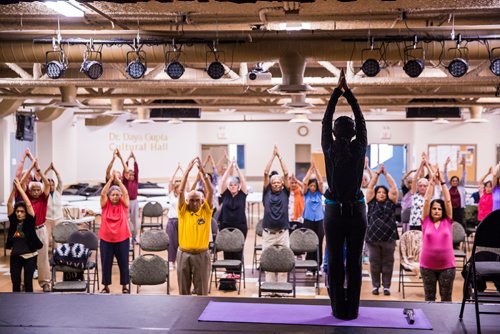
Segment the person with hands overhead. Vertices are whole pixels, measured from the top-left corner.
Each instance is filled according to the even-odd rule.
[[[426,191],[422,215],[422,249],[420,257],[420,271],[422,278],[424,287],[425,301],[435,301],[436,297],[436,283],[439,283],[439,290],[442,301],[452,301],[452,295],[453,283],[455,276],[456,268],[453,247],[453,217],[452,202],[449,190],[443,178],[443,174],[437,169],[436,174],[431,174],[431,179],[430,184]],[[444,200],[440,199],[432,199],[434,191],[434,187],[441,187]]]
[[[481,178],[478,183],[479,193],[480,198],[478,204],[478,222],[481,222],[488,214],[492,212],[493,206],[493,185],[492,180],[484,181],[490,175],[492,175],[492,179],[494,179],[493,171],[493,167],[491,165],[487,173],[483,176]]]
[[[450,193],[452,204],[454,221],[459,223],[466,229],[464,218],[464,214],[466,202],[465,179],[466,181],[466,160],[464,155],[459,162],[462,167],[462,171],[461,178],[453,176],[449,179],[448,170],[448,166],[451,161],[450,157],[448,157],[444,165],[444,181],[447,185]]]
[[[139,216],[139,206],[137,198],[138,197],[139,177],[139,169],[138,165],[137,160],[133,152],[131,152],[124,166],[128,166],[130,160],[134,160],[133,169],[128,168],[123,170],[122,179],[122,183],[127,189],[129,196],[129,226],[132,236],[132,241],[135,242],[138,234],[140,234],[140,222],[138,218]]]
[[[179,162],[171,177],[169,181],[168,187],[169,203],[167,216],[168,220],[166,228],[166,231],[169,238],[168,260],[172,268],[175,268],[176,264],[177,253],[179,244],[178,239],[178,203],[180,191],[181,179],[176,177],[178,172],[183,173],[183,171]]]
[[[264,171],[264,181],[263,202],[264,210],[263,223],[262,246],[263,250],[273,245],[281,245],[287,247],[290,245],[289,236],[289,230],[290,226],[288,208],[290,192],[290,188],[288,174],[288,170],[280,154],[276,144],[273,149],[272,157],[267,164]],[[277,273],[279,274],[265,272],[266,282],[287,282],[287,273]],[[276,157],[279,161],[283,175],[275,174],[269,177],[270,169]]]
[[[190,161],[182,178],[180,189],[178,207],[178,213],[179,247],[177,255],[177,276],[180,295],[191,295],[191,284],[193,284],[196,295],[208,295],[210,268],[211,264],[210,260],[209,245],[211,230],[213,188],[209,177],[205,172],[199,157],[197,157]],[[198,174],[205,190],[205,198],[199,190],[191,190],[185,197],[185,193],[188,176],[195,165],[198,169]]]
[[[338,86],[334,90],[327,106],[322,122],[322,133],[321,144],[325,158],[326,174],[328,189],[325,193],[325,215],[324,222],[328,255],[328,275],[329,293],[333,314],[337,318],[347,320],[358,318],[358,314],[361,284],[361,267],[363,243],[366,229],[366,207],[361,187],[367,144],[367,132],[365,120],[356,99],[347,84],[344,71],[341,70]],[[342,94],[350,105],[354,114],[354,122],[350,117],[344,116],[338,117],[333,124],[333,117],[338,100]],[[346,244],[346,262],[344,267],[343,250]],[[347,277],[346,288],[343,286]]]
[[[421,161],[419,167],[414,175],[413,181],[411,185],[410,193],[412,194],[411,207],[409,226],[409,230],[421,230],[422,213],[425,197],[424,197],[430,181],[426,178],[422,177],[425,167],[429,168],[426,154],[422,153]]]
[[[45,224],[50,190],[50,184],[45,175],[41,171],[37,159],[34,159],[28,171],[24,174],[20,184],[24,184],[27,178],[29,178],[34,169],[40,176],[43,182],[33,181],[29,182],[27,194],[35,213],[35,217],[36,233],[43,246],[38,253],[37,259],[38,281],[44,292],[50,292],[50,282],[51,278],[48,252],[49,240],[49,235]]]
[[[62,179],[58,170],[57,170],[54,165],[52,161],[49,166],[44,173],[48,180],[50,185],[50,189],[48,199],[46,219],[47,233],[48,231],[49,241],[50,241],[52,237],[52,231],[55,225],[56,225],[64,218],[62,206],[62,200],[63,184]],[[57,180],[57,187],[54,179],[48,177],[51,170],[53,172]]]
[[[10,274],[12,285],[12,292],[21,292],[21,272],[24,272],[24,288],[25,292],[33,292],[33,275],[36,268],[38,252],[43,246],[36,233],[35,226],[35,212],[30,201],[21,184],[17,176],[13,183],[13,187],[7,203],[7,212],[10,223],[6,242],[6,248],[11,249],[10,258]],[[22,200],[14,203],[16,192],[21,196]]]
[[[120,283],[122,286],[122,293],[126,294],[130,293],[128,286],[129,284],[129,260],[130,238],[131,234],[129,229],[128,220],[129,195],[127,189],[122,182],[120,173],[112,171],[108,180],[101,192],[100,203],[102,209],[101,222],[101,226],[99,230],[102,277],[102,283],[104,287],[100,293],[110,293],[109,285],[112,285],[112,269],[114,256],[116,257],[120,272]]]
[[[312,162],[310,167],[305,176],[302,182],[304,195],[304,207],[303,216],[304,220],[303,227],[311,229],[317,234],[319,241],[319,265],[321,268],[321,263],[323,259],[323,249],[324,229],[323,225],[324,213],[322,202],[323,186],[323,180],[321,175],[314,162]],[[306,260],[316,260],[316,253],[307,253]],[[306,272],[306,276],[314,276],[315,270],[310,272]],[[317,274],[321,275],[321,271]]]
[[[110,177],[113,176],[111,173],[115,159],[117,158],[119,159],[121,163],[123,168],[123,172],[122,175],[128,175],[129,171],[128,167],[123,158],[118,148],[116,148],[113,152],[113,157],[108,165],[106,170],[105,181],[107,182]],[[118,176],[121,178],[121,175]]]
[[[392,176],[388,173],[383,164],[381,164],[369,183],[366,198],[368,205],[368,223],[365,241],[368,249],[372,287],[372,294],[378,295],[380,286],[380,276],[382,276],[382,282],[384,295],[390,295],[390,288],[394,263],[394,254],[396,242],[399,238],[395,216],[396,206],[398,199],[398,191],[397,186]],[[375,186],[378,182],[380,175],[384,175],[390,188],[388,189],[382,185]]]
[[[219,218],[220,224],[220,229],[229,228],[236,228],[240,230],[246,238],[247,232],[248,231],[246,213],[246,198],[248,194],[246,181],[241,171],[238,166],[237,162],[233,159],[223,174],[221,184],[221,210]],[[224,252],[224,259],[229,260],[227,259],[243,260],[243,252]],[[234,171],[236,172],[237,176],[233,176]]]

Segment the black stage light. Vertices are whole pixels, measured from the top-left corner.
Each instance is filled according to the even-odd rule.
[[[425,62],[421,59],[413,59],[409,60],[405,63],[403,68],[406,74],[411,77],[414,78],[418,77],[423,71],[425,67]]]
[[[63,62],[54,60],[49,62],[46,65],[46,72],[48,77],[52,79],[59,79],[64,73],[67,68],[67,67]]]
[[[126,70],[130,77],[134,79],[139,79],[143,77],[145,73],[147,68],[146,67],[139,59],[135,59],[130,62],[127,67]]]
[[[219,79],[225,74],[225,70],[223,64],[218,61],[214,61],[208,66],[207,71],[208,75],[213,79]]]
[[[95,80],[99,78],[103,73],[103,67],[101,63],[97,61],[94,60],[90,61],[85,60],[82,64],[80,71],[84,73],[91,79]]]
[[[170,78],[174,79],[178,79],[184,74],[185,70],[184,66],[179,62],[175,60],[166,65],[165,70],[164,70]]]
[[[449,63],[448,68],[449,73],[454,77],[461,77],[467,73],[468,69],[468,65],[467,61],[461,58],[455,58]]]
[[[491,59],[490,67],[489,67],[492,73],[496,75],[496,76],[500,76],[500,57],[499,57],[492,60]]]
[[[372,58],[365,60],[361,68],[364,74],[368,76],[369,77],[375,77],[380,71],[380,65],[378,61]]]

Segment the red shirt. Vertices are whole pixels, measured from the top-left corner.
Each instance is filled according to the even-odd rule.
[[[123,184],[127,189],[129,195],[129,199],[132,200],[136,200],[138,195],[138,189],[139,181],[138,183],[139,171],[137,162],[134,161],[134,180],[129,180],[124,177],[126,176],[122,176],[122,182]]]
[[[120,201],[117,205],[113,205],[108,198],[105,204],[102,208],[101,225],[99,232],[99,238],[105,241],[114,243],[121,242],[131,237],[131,235],[128,224],[128,206],[127,208],[121,198]]]
[[[34,210],[36,221],[36,226],[39,226],[44,224],[46,219],[47,208],[48,202],[48,196],[44,193],[42,192],[40,196],[36,199],[35,199],[31,196],[29,192],[27,193],[28,197],[31,203]]]

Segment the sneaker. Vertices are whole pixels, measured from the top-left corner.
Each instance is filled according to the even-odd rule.
[[[319,273],[319,276],[323,276],[323,272],[321,270],[317,272]]]
[[[38,277],[38,270],[35,270],[33,275],[33,279],[37,279]]]
[[[311,277],[314,276],[314,273],[311,271],[307,271],[306,274],[307,277]]]
[[[383,292],[385,296],[389,296],[391,293],[390,294],[390,289],[386,288],[384,288]]]
[[[375,295],[379,295],[379,289],[377,288],[373,288],[372,290],[372,294]]]
[[[43,285],[43,292],[51,292],[51,289],[49,285],[48,284],[44,284],[46,285]]]

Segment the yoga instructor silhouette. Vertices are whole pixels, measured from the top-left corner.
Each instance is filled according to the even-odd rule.
[[[325,211],[324,224],[326,237],[328,257],[328,276],[329,292],[332,308],[332,313],[337,319],[349,320],[357,318],[358,314],[362,273],[362,251],[367,222],[364,196],[360,189],[362,179],[367,143],[367,133],[365,121],[356,99],[347,85],[344,71],[341,70],[338,85],[333,92],[324,115],[322,123],[322,137],[321,142],[325,160],[328,189],[325,193]],[[341,95],[345,97],[353,110],[355,121],[346,116],[337,117],[333,125],[333,137],[332,132],[333,116],[337,102]],[[344,244],[346,250],[344,267]]]

